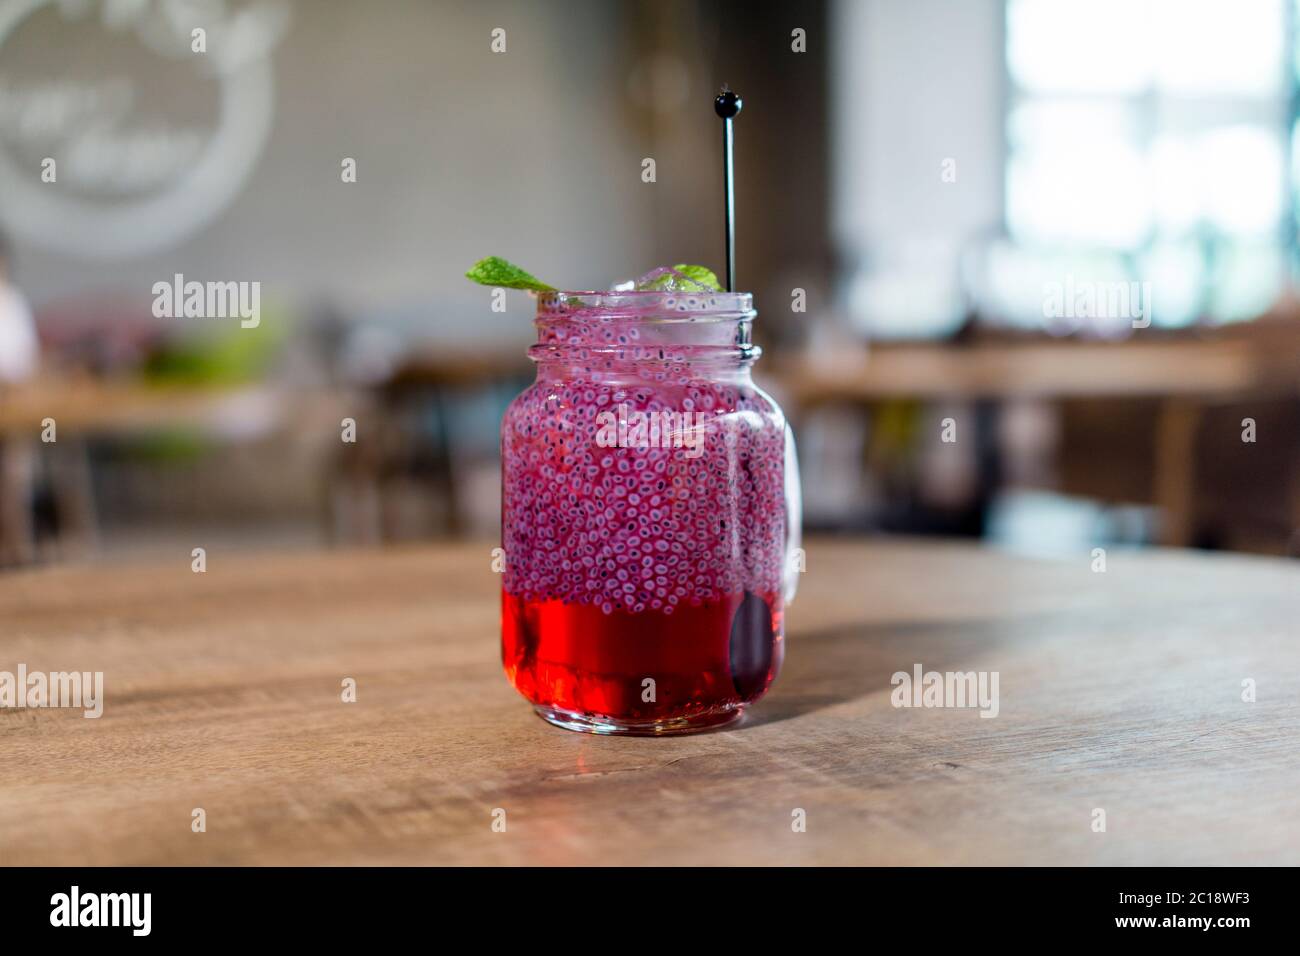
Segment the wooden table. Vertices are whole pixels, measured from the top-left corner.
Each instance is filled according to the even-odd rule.
[[[1093,573],[1087,553],[1070,562],[1033,562],[966,545],[879,541],[813,541],[799,598],[791,611],[787,670],[739,730],[668,739],[599,738],[557,730],[537,719],[501,676],[497,645],[496,587],[487,544],[268,556],[209,553],[206,574],[191,573],[188,552],[166,567],[83,567],[21,572],[0,577],[0,670],[103,670],[107,704],[99,721],[68,710],[0,710],[0,861],[13,864],[654,863],[764,864],[1300,863],[1300,564],[1267,559],[1160,552],[1109,555],[1106,573]],[[919,663],[929,670],[999,672],[1000,714],[989,720],[970,709],[895,709],[890,675]],[[357,703],[340,701],[344,677],[357,680]],[[1257,703],[1241,701],[1245,678],[1256,681]],[[191,830],[193,809],[206,811],[206,833]],[[1095,807],[1106,810],[1106,833],[1092,832]],[[806,811],[807,832],[792,831],[794,809]],[[506,832],[491,829],[495,808],[506,810]]]
[[[1250,334],[1225,332],[1203,340],[1165,335],[1150,341],[1091,342],[1074,340],[1003,342],[857,345],[774,358],[769,370],[786,410],[796,425],[812,410],[825,405],[861,405],[884,400],[1011,402],[1029,400],[1056,402],[1084,399],[1155,399],[1160,403],[1154,433],[1154,471],[1151,500],[1161,511],[1160,538],[1164,545],[1185,546],[1196,540],[1193,518],[1196,484],[1197,431],[1204,409],[1220,402],[1300,397],[1300,315],[1291,315],[1283,322],[1255,325]],[[1278,514],[1300,518],[1296,502],[1279,502]]]
[[[94,378],[47,376],[20,385],[0,384],[0,568],[31,563],[37,556],[37,540],[30,507],[37,449],[41,448],[58,463],[50,468],[53,496],[57,510],[60,551],[81,554],[91,549],[99,531],[86,438],[172,427],[205,427],[224,414],[227,422],[259,394],[255,387],[203,386],[150,386],[128,381],[105,381]],[[46,428],[51,424],[55,440],[47,445]]]
[[[168,429],[194,430],[222,441],[245,440],[261,432],[295,426],[302,432],[336,434],[341,415],[358,415],[366,406],[362,397],[342,388],[286,388],[254,383],[226,384],[159,384],[52,375],[16,386],[0,387],[0,567],[28,564],[39,558],[30,505],[37,450],[54,461],[49,470],[58,518],[59,551],[65,555],[91,552],[98,535],[98,511],[94,497],[87,439],[154,433]],[[54,422],[56,442],[46,445],[44,433],[48,421]],[[17,456],[19,466],[5,469],[6,454]]]
[[[1269,354],[1250,341],[1237,340],[1140,342],[1086,342],[1058,341],[959,345],[936,343],[844,347],[813,354],[797,354],[773,361],[771,369],[794,400],[808,404],[852,398],[863,400],[913,398],[929,400],[987,398],[1211,397],[1236,396],[1265,387],[1293,394],[1300,389],[1300,371],[1292,364],[1272,375]]]
[[[245,401],[270,394],[268,389],[252,385],[147,385],[136,382],[49,378],[0,390],[0,436],[13,435],[36,440],[40,437],[45,419],[53,419],[57,424],[59,439],[65,434],[80,436],[174,427],[197,427],[207,425],[224,413],[227,418]]]

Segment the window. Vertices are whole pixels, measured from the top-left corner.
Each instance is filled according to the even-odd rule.
[[[990,251],[985,275],[994,310],[1015,324],[1038,327],[1044,323],[1042,284],[1069,275],[1087,281],[1149,281],[1152,325],[1177,327],[1201,320],[1230,321],[1255,317],[1273,302],[1286,275],[1296,234],[1290,155],[1300,130],[1290,113],[1297,72],[1291,37],[1294,10],[1286,0],[1007,0],[1005,49],[1008,87],[1006,118],[1005,217],[1010,240]]]

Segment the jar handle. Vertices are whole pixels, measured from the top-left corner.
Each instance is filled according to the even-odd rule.
[[[783,575],[783,600],[787,604],[793,600],[798,588],[799,576],[805,569],[805,554],[802,547],[802,518],[801,487],[797,453],[793,431],[787,421],[785,428],[784,476],[785,522],[785,547]]]

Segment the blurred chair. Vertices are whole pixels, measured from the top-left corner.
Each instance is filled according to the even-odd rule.
[[[402,359],[385,379],[370,388],[365,438],[337,452],[330,482],[331,530],[336,541],[368,543],[484,531],[486,520],[475,503],[484,496],[474,495],[472,485],[489,479],[496,481],[500,414],[528,380],[528,363],[518,352],[460,352],[441,348],[419,352]],[[496,493],[488,510],[495,512]]]

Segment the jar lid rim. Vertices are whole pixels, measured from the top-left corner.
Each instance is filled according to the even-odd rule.
[[[629,290],[620,292],[608,291],[571,292],[561,291],[539,293],[537,297],[537,322],[562,321],[570,317],[605,317],[649,323],[704,322],[752,320],[757,314],[753,307],[752,293],[656,291]]]

